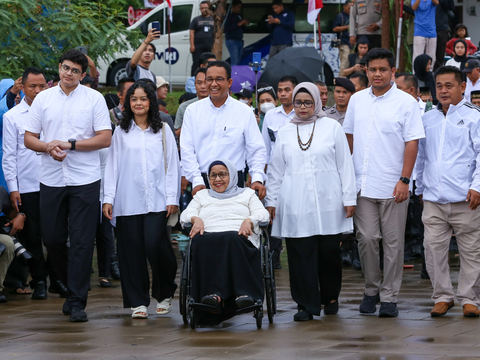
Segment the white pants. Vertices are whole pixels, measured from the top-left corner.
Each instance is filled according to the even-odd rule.
[[[432,59],[432,69],[435,62],[436,56],[436,48],[437,38],[427,38],[419,36],[414,36],[413,52],[412,63],[412,70],[415,59],[418,55],[425,54],[429,55]]]
[[[441,204],[425,201],[422,219],[425,229],[424,235],[425,239],[424,243],[425,249],[426,266],[434,289],[432,297],[435,303],[442,302],[450,302],[454,300],[454,293],[450,275],[448,261],[450,239],[454,231],[459,249],[460,263],[460,270],[458,278],[458,285],[457,298],[461,305],[470,304],[480,307],[480,209],[470,210],[468,202]]]

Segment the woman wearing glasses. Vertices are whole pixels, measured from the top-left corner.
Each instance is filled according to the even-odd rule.
[[[263,279],[259,247],[260,243],[260,222],[268,221],[269,216],[253,189],[237,187],[237,171],[234,163],[224,159],[212,161],[208,169],[208,176],[210,188],[199,191],[182,214],[180,220],[181,224],[192,223],[190,235],[192,239],[192,297],[197,302],[213,305],[216,310],[211,314],[199,314],[198,323],[209,324],[217,324],[233,316],[237,308],[242,308],[252,305],[259,299],[264,299]]]
[[[268,111],[274,109],[277,105],[277,96],[272,86],[264,84],[259,84],[259,89],[257,90],[258,96],[258,100],[259,114],[255,114],[257,122],[261,132],[262,130],[264,117]]]
[[[132,318],[148,318],[147,308],[150,303],[150,285],[147,259],[152,271],[152,296],[157,300],[156,315],[166,315],[172,310],[172,298],[177,287],[175,280],[177,265],[175,254],[167,235],[167,218],[178,211],[180,183],[178,150],[172,130],[160,118],[156,100],[155,89],[145,82],[140,80],[130,87],[126,95],[122,121],[113,136],[105,170],[103,215],[107,218],[116,220],[118,254],[124,307],[132,309]]]
[[[281,128],[278,133],[274,152],[268,167],[268,176],[266,205],[273,221],[272,236],[285,237],[287,246],[291,293],[299,311],[294,316],[294,321],[303,321],[312,319],[314,315],[320,315],[321,305],[325,305],[324,314],[336,314],[338,310],[338,298],[341,287],[342,268],[341,233],[353,230],[352,217],[355,211],[356,199],[354,168],[345,134],[340,124],[336,121],[326,117],[323,111],[318,87],[312,83],[303,82],[296,86],[293,93],[295,115],[290,123]]]

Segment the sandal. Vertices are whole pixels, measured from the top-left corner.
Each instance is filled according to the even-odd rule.
[[[100,276],[99,281],[101,287],[105,287],[107,288],[112,286],[112,284],[109,280],[109,279],[105,277],[101,277]]]
[[[132,316],[133,319],[144,319],[148,318],[148,312],[147,307],[142,305],[134,308],[133,306],[131,309],[133,311]]]
[[[248,295],[241,295],[243,296],[238,296],[235,301],[236,304],[239,309],[254,305],[255,303],[252,297]]]
[[[156,314],[159,315],[165,315],[171,312],[172,308],[172,297],[164,299],[162,302],[157,303],[156,310]]]
[[[220,314],[221,312],[221,301],[222,301],[221,297],[215,294],[211,294],[203,297],[201,302],[204,304],[214,306],[215,308],[216,309],[211,312],[215,314]]]
[[[20,287],[14,289],[10,292],[13,294],[20,295],[31,295],[32,293],[33,292],[29,289],[24,288]]]

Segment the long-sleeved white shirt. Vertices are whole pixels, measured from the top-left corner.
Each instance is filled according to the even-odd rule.
[[[438,108],[425,113],[423,121],[426,137],[420,140],[417,164],[416,195],[423,195],[423,200],[439,203],[452,203],[465,201],[470,188],[480,193],[480,109],[464,99],[456,105],[450,105],[446,115]]]
[[[177,147],[173,133],[168,125],[164,123],[161,130],[156,133],[149,127],[145,130],[140,129],[132,120],[128,133],[119,127],[115,130],[108,156],[105,170],[104,187],[104,203],[113,204],[113,217],[135,215],[165,211],[167,205],[178,205],[180,194],[180,167]],[[162,131],[166,131],[167,172],[165,175],[165,165],[163,149]]]
[[[66,141],[70,139],[81,140],[89,139],[95,136],[97,131],[111,130],[110,116],[105,100],[100,92],[79,84],[67,97],[60,85],[43,91],[37,95],[31,106],[24,130],[37,134],[43,133],[45,143],[55,140]],[[52,187],[78,186],[92,183],[101,179],[100,164],[98,150],[93,151],[67,150],[67,156],[62,162],[54,160],[48,153],[41,153],[41,166],[39,176],[40,183]]]
[[[361,191],[361,196],[378,199],[385,199],[392,198],[394,189],[402,174],[405,148],[405,143],[425,137],[420,114],[420,108],[418,102],[410,95],[398,89],[392,81],[392,87],[382,96],[375,96],[370,88],[355,93],[350,99],[343,127],[346,134],[353,134],[353,158],[357,187],[357,193]]]
[[[181,224],[190,223],[193,216],[201,218],[204,223],[204,232],[211,232],[239,231],[242,223],[245,219],[250,218],[254,226],[253,235],[247,237],[255,247],[259,248],[260,244],[260,233],[259,223],[269,221],[269,214],[255,193],[252,189],[247,188],[241,194],[228,199],[219,199],[211,197],[208,190],[202,190],[197,193],[186,209],[182,213],[180,219]]]
[[[236,164],[237,171],[244,171],[246,159],[249,167],[249,172],[252,177],[252,182],[258,181],[263,182],[264,169],[266,162],[266,153],[265,146],[254,115],[250,107],[230,97],[226,101],[221,107],[216,108],[209,97],[198,101],[188,106],[185,112],[180,140],[182,164],[187,180],[192,181],[193,188],[199,185],[205,185],[201,173],[207,173],[211,162],[219,158],[225,158]]]
[[[25,125],[30,107],[24,98],[19,104],[3,115],[3,154],[2,165],[5,178],[9,192],[17,191],[21,194],[33,192],[38,192],[40,189],[39,174],[41,158],[37,153],[25,147],[24,143]]]
[[[273,221],[272,235],[281,237],[294,238],[344,233],[353,230],[353,222],[352,218],[347,219],[344,207],[356,205],[356,194],[354,168],[349,148],[344,131],[338,121],[325,117],[316,121],[313,138],[310,148],[305,151],[300,149],[297,139],[297,125],[290,123],[286,125],[279,130],[274,154],[268,168],[268,173],[266,206],[276,207],[276,217]],[[305,143],[309,139],[313,129],[314,123],[298,127],[301,140]]]
[[[283,106],[280,106],[267,112],[265,116],[262,128],[262,137],[264,141],[267,153],[267,165],[271,159],[275,149],[276,139],[279,129],[290,122],[295,114],[295,112],[293,109],[288,115],[285,111]]]

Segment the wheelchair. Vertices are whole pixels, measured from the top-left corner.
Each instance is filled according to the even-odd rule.
[[[262,222],[259,224],[262,232],[260,243],[260,255],[263,273],[265,296],[265,301],[259,300],[253,305],[240,309],[236,310],[235,315],[251,312],[253,311],[253,316],[256,320],[256,325],[259,330],[262,326],[262,321],[264,314],[264,303],[266,303],[267,312],[269,323],[273,323],[273,319],[276,312],[276,290],[272,253],[269,246],[269,240],[267,228],[269,222]],[[192,239],[190,239],[189,244],[186,250],[182,252],[182,265],[180,283],[180,297],[179,301],[181,314],[185,325],[189,325],[194,330],[197,325],[197,320],[196,311],[202,311],[209,312],[215,309],[213,306],[197,302],[200,299],[195,299],[191,296],[192,282],[192,260],[191,247]],[[186,230],[191,228],[192,224],[185,224],[184,229]]]

